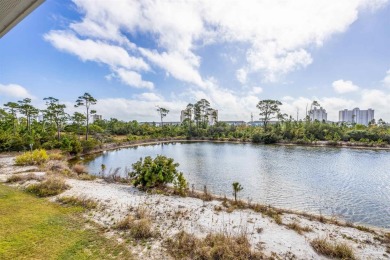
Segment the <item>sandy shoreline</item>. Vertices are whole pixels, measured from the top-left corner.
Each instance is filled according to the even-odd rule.
[[[139,259],[171,259],[164,246],[164,239],[171,237],[182,230],[200,237],[204,237],[210,233],[222,232],[230,234],[246,233],[253,248],[260,248],[267,256],[276,255],[283,259],[295,256],[291,259],[327,259],[326,257],[316,254],[309,242],[316,238],[327,238],[331,241],[344,242],[351,246],[358,259],[385,259],[390,257],[389,253],[386,253],[387,245],[378,240],[386,231],[378,228],[375,233],[362,231],[355,228],[320,222],[316,220],[310,220],[302,215],[290,213],[284,213],[281,217],[283,224],[277,224],[274,219],[249,209],[237,209],[229,213],[225,210],[219,210],[223,207],[221,201],[214,200],[207,202],[196,198],[148,194],[128,185],[113,183],[108,183],[103,180],[85,181],[73,179],[65,179],[70,189],[57,196],[74,196],[96,200],[101,205],[100,209],[84,214],[86,218],[97,223],[107,229],[107,235],[116,236],[119,242],[124,242],[121,232],[112,229],[113,225],[128,215],[134,214],[137,208],[143,207],[148,211],[153,222],[154,229],[158,230],[161,236],[149,240],[146,244],[131,244],[131,249]],[[21,167],[13,166],[13,157],[2,157],[0,161],[0,181],[4,182],[10,176],[14,174],[30,174],[42,175],[46,174],[35,167]],[[299,234],[285,225],[298,222],[301,226],[308,226],[312,231]]]

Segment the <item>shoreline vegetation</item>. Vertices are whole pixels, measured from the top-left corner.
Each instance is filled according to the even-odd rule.
[[[83,215],[86,225],[110,240],[110,245],[119,248],[116,255],[109,258],[124,259],[125,251],[131,251],[133,258],[164,259],[243,259],[302,259],[328,257],[336,259],[385,258],[390,257],[390,232],[385,229],[352,224],[335,218],[276,208],[269,206],[240,200],[238,188],[237,200],[213,195],[207,191],[207,187],[202,191],[187,189],[184,195],[177,186],[169,187],[161,183],[156,186],[152,183],[149,189],[136,188],[127,180],[90,177],[83,166],[68,166],[67,157],[52,151],[46,156],[44,151],[39,151],[32,155],[37,163],[32,162],[24,155],[29,162],[26,166],[19,160],[20,167],[15,165],[15,157],[0,157],[0,180],[13,188],[42,197],[34,199],[42,203],[48,200],[64,207],[75,207],[84,208]],[[160,167],[167,169],[167,180],[174,180],[174,176],[180,176],[179,171],[170,175],[174,162],[167,162],[168,158],[156,158],[153,163],[164,163]],[[134,175],[142,179],[142,166],[153,162],[146,160],[137,166]],[[0,251],[5,256],[16,256],[17,245],[11,255],[9,251]],[[18,243],[14,236],[0,243]],[[7,232],[7,224],[1,232]],[[17,238],[20,231],[15,231]],[[85,241],[85,247],[90,245]]]

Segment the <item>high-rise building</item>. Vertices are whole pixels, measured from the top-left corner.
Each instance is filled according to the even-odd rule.
[[[208,124],[210,125],[214,125],[218,120],[218,110],[212,109],[211,108],[208,112]]]
[[[92,114],[91,117],[92,121],[94,122],[98,120],[102,120],[102,115],[94,114]]]
[[[181,110],[180,121],[182,124],[184,120],[189,118],[187,114],[186,116],[186,110]],[[191,114],[191,119],[193,119],[193,117]]]
[[[321,122],[326,122],[327,120],[327,114],[326,110],[321,107],[319,108],[315,107],[309,111],[310,120],[313,121],[317,120]]]
[[[364,110],[360,110],[359,108],[355,108],[352,110],[347,110],[347,109],[339,111],[339,120],[340,122],[344,122],[360,124],[365,125],[367,126],[374,118],[374,110],[372,109]]]

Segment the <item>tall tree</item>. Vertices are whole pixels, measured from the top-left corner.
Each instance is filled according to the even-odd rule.
[[[96,112],[95,110],[91,110],[91,106],[96,104],[97,100],[88,93],[84,93],[84,95],[83,96],[79,96],[77,100],[76,99],[76,103],[75,107],[77,107],[84,106],[86,109],[86,140],[88,140],[89,130],[89,119],[90,115],[95,114]]]
[[[28,132],[31,132],[31,122],[33,117],[38,115],[39,111],[39,110],[31,105],[31,100],[30,98],[26,98],[18,102],[18,109],[21,114],[25,116],[26,116],[26,123]]]
[[[59,142],[60,140],[60,134],[62,125],[65,123],[69,116],[68,115],[65,111],[66,105],[64,104],[60,104],[58,99],[52,97],[44,98],[45,102],[46,101],[47,108],[42,112],[44,112],[44,116],[50,121],[56,125],[57,134],[57,138]]]
[[[71,117],[71,121],[72,120],[74,125],[76,125],[77,129],[77,133],[78,135],[80,131],[80,127],[83,126],[86,121],[86,116],[83,114],[78,112],[74,112],[73,116]]]
[[[163,126],[163,118],[166,117],[169,112],[169,110],[165,108],[161,107],[158,106],[157,108],[157,112],[159,113],[161,120],[161,126]]]
[[[14,136],[16,134],[16,130],[17,116],[16,114],[19,108],[19,107],[18,103],[13,102],[9,102],[5,104],[4,105],[4,106],[9,113],[10,114],[13,128],[13,132]]]
[[[193,114],[194,106],[193,104],[189,103],[184,111],[184,114],[189,123],[189,132],[191,132],[192,118]]]
[[[280,114],[280,110],[279,106],[283,104],[280,101],[276,100],[263,100],[259,101],[256,107],[260,110],[260,119],[263,123],[264,130],[266,131],[267,127],[268,124],[271,119],[277,118]]]

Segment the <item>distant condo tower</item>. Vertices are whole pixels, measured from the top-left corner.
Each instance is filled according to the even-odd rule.
[[[360,110],[359,108],[355,108],[352,110],[347,110],[347,109],[339,111],[339,120],[340,122],[344,122],[360,124],[365,125],[367,126],[374,118],[374,110],[372,109],[364,110]]]
[[[309,111],[310,120],[313,121],[317,120],[321,122],[326,122],[327,120],[327,114],[326,110],[321,107],[319,108],[315,107]]]

